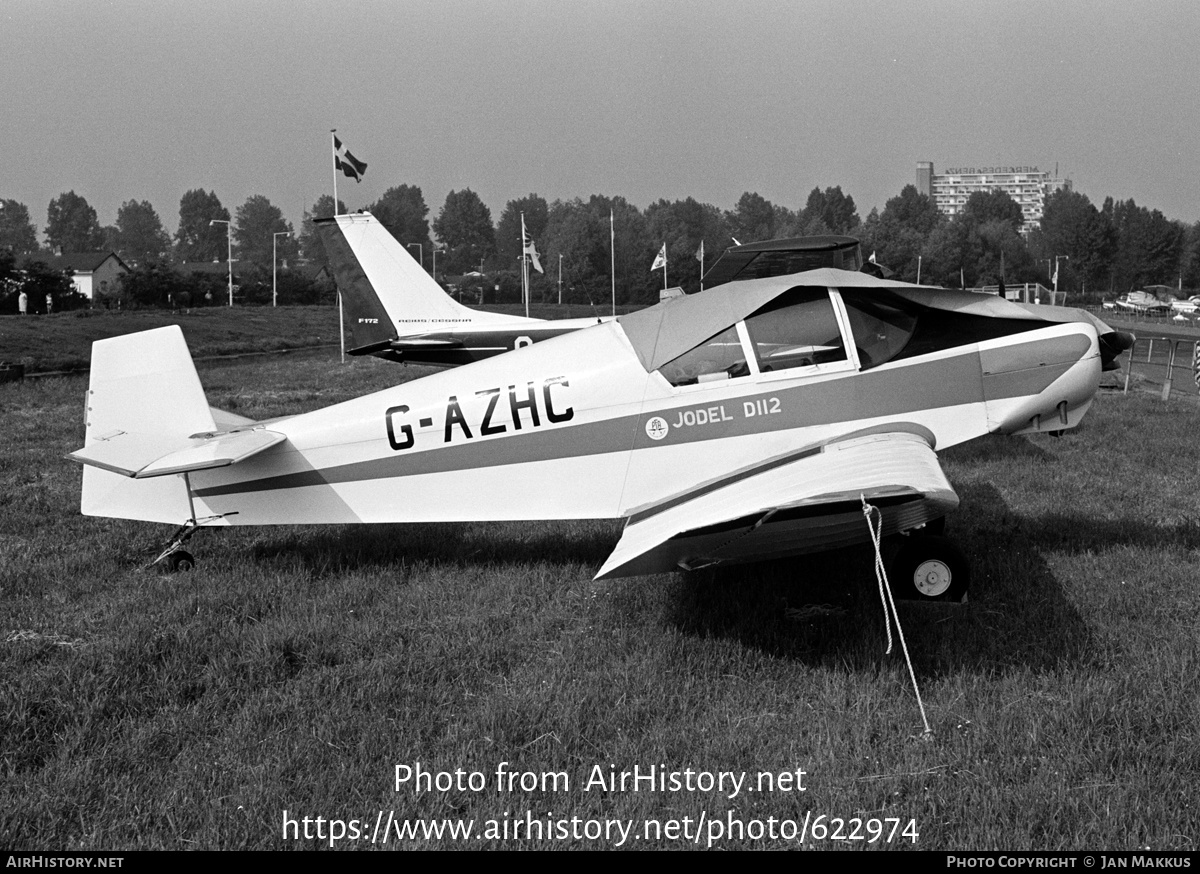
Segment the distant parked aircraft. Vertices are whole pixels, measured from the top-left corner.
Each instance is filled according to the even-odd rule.
[[[371,213],[358,213],[314,220],[326,249],[330,266],[342,294],[346,322],[351,331],[350,355],[372,355],[389,360],[441,366],[458,366],[606,321],[600,317],[548,321],[471,309],[454,301]]]

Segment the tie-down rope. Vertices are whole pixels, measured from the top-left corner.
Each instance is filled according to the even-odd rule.
[[[933,733],[928,721],[896,608],[892,595],[881,550],[883,516],[879,509],[866,501],[865,496],[860,495],[863,511],[875,550],[875,569],[884,615],[888,641],[886,654],[891,654],[893,646],[891,626],[894,620],[924,725],[924,737],[931,737]]]

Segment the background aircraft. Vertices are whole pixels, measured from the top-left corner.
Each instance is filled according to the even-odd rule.
[[[793,274],[822,267],[831,267],[851,271],[858,271],[869,265],[872,275],[880,275],[878,266],[863,261],[860,241],[854,237],[833,235],[826,235],[762,241],[728,247],[705,273],[702,279],[703,288],[708,289],[731,281]]]
[[[625,518],[628,525],[598,577],[634,575],[781,557],[868,541],[862,500],[878,507],[884,536],[900,535],[892,566],[893,585],[915,597],[959,600],[966,592],[968,564],[948,539],[928,533],[959,503],[934,451],[989,433],[1057,432],[1077,425],[1092,401],[1101,372],[1128,343],[1091,314],[1066,308],[1027,306],[976,294],[926,288],[828,268],[794,275],[732,282],[504,354],[309,413],[260,423],[231,420],[210,410],[178,326],[94,343],[85,446],[70,456],[85,464],[81,511],[93,515],[185,524],[162,557],[169,566],[192,563],[180,545],[197,527],[222,525],[601,518]]]
[[[368,354],[391,360],[445,366],[460,365],[609,320],[605,317],[553,320],[530,319],[468,308],[453,300],[374,216],[365,212],[315,220],[342,296],[351,335],[350,355]],[[863,261],[860,242],[853,237],[829,235],[757,242],[729,247],[703,275],[705,289],[739,279],[786,275],[820,267],[861,270],[880,276],[881,268]]]
[[[1153,294],[1143,290],[1132,291],[1118,297],[1114,303],[1116,309],[1146,314],[1157,314],[1162,315],[1169,314],[1172,310],[1171,305],[1160,300]]]
[[[369,354],[389,360],[455,367],[605,321],[601,318],[567,319],[549,321],[475,310],[455,302],[375,217],[365,212],[314,220],[329,257],[329,264],[342,295],[346,323],[351,331],[351,355]]]

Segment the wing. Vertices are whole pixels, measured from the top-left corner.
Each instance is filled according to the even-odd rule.
[[[852,435],[809,448],[731,475],[632,514],[615,549],[597,575],[597,579],[692,569],[714,564],[755,561],[842,547],[869,540],[869,532],[862,510],[863,497],[882,511],[884,535],[914,528],[956,509],[959,501],[941,469],[927,431],[917,433],[900,430]]]

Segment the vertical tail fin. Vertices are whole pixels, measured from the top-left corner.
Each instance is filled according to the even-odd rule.
[[[189,435],[216,430],[214,420],[179,326],[171,326],[94,342],[87,399],[85,449],[118,434],[132,435],[138,445],[187,445]],[[85,514],[180,524],[191,516],[191,505],[186,482],[182,477],[168,476],[141,480],[90,465],[84,466],[81,511]]]
[[[347,319],[352,335],[352,351],[360,354],[383,348],[395,337],[474,326],[508,324],[531,320],[470,309],[454,301],[414,259],[406,248],[370,213],[358,213],[313,220],[329,257],[329,264],[342,294]]]
[[[394,276],[397,282],[421,282],[423,278],[432,282],[373,216],[362,214],[353,216],[347,215],[313,220],[324,245],[342,300],[345,322],[350,332],[349,351],[353,354],[365,354],[385,348],[399,333],[395,317],[384,305],[376,291],[376,281],[384,282],[383,276]],[[434,282],[436,294],[443,295],[442,291]],[[386,245],[390,240],[392,251],[388,252]]]

